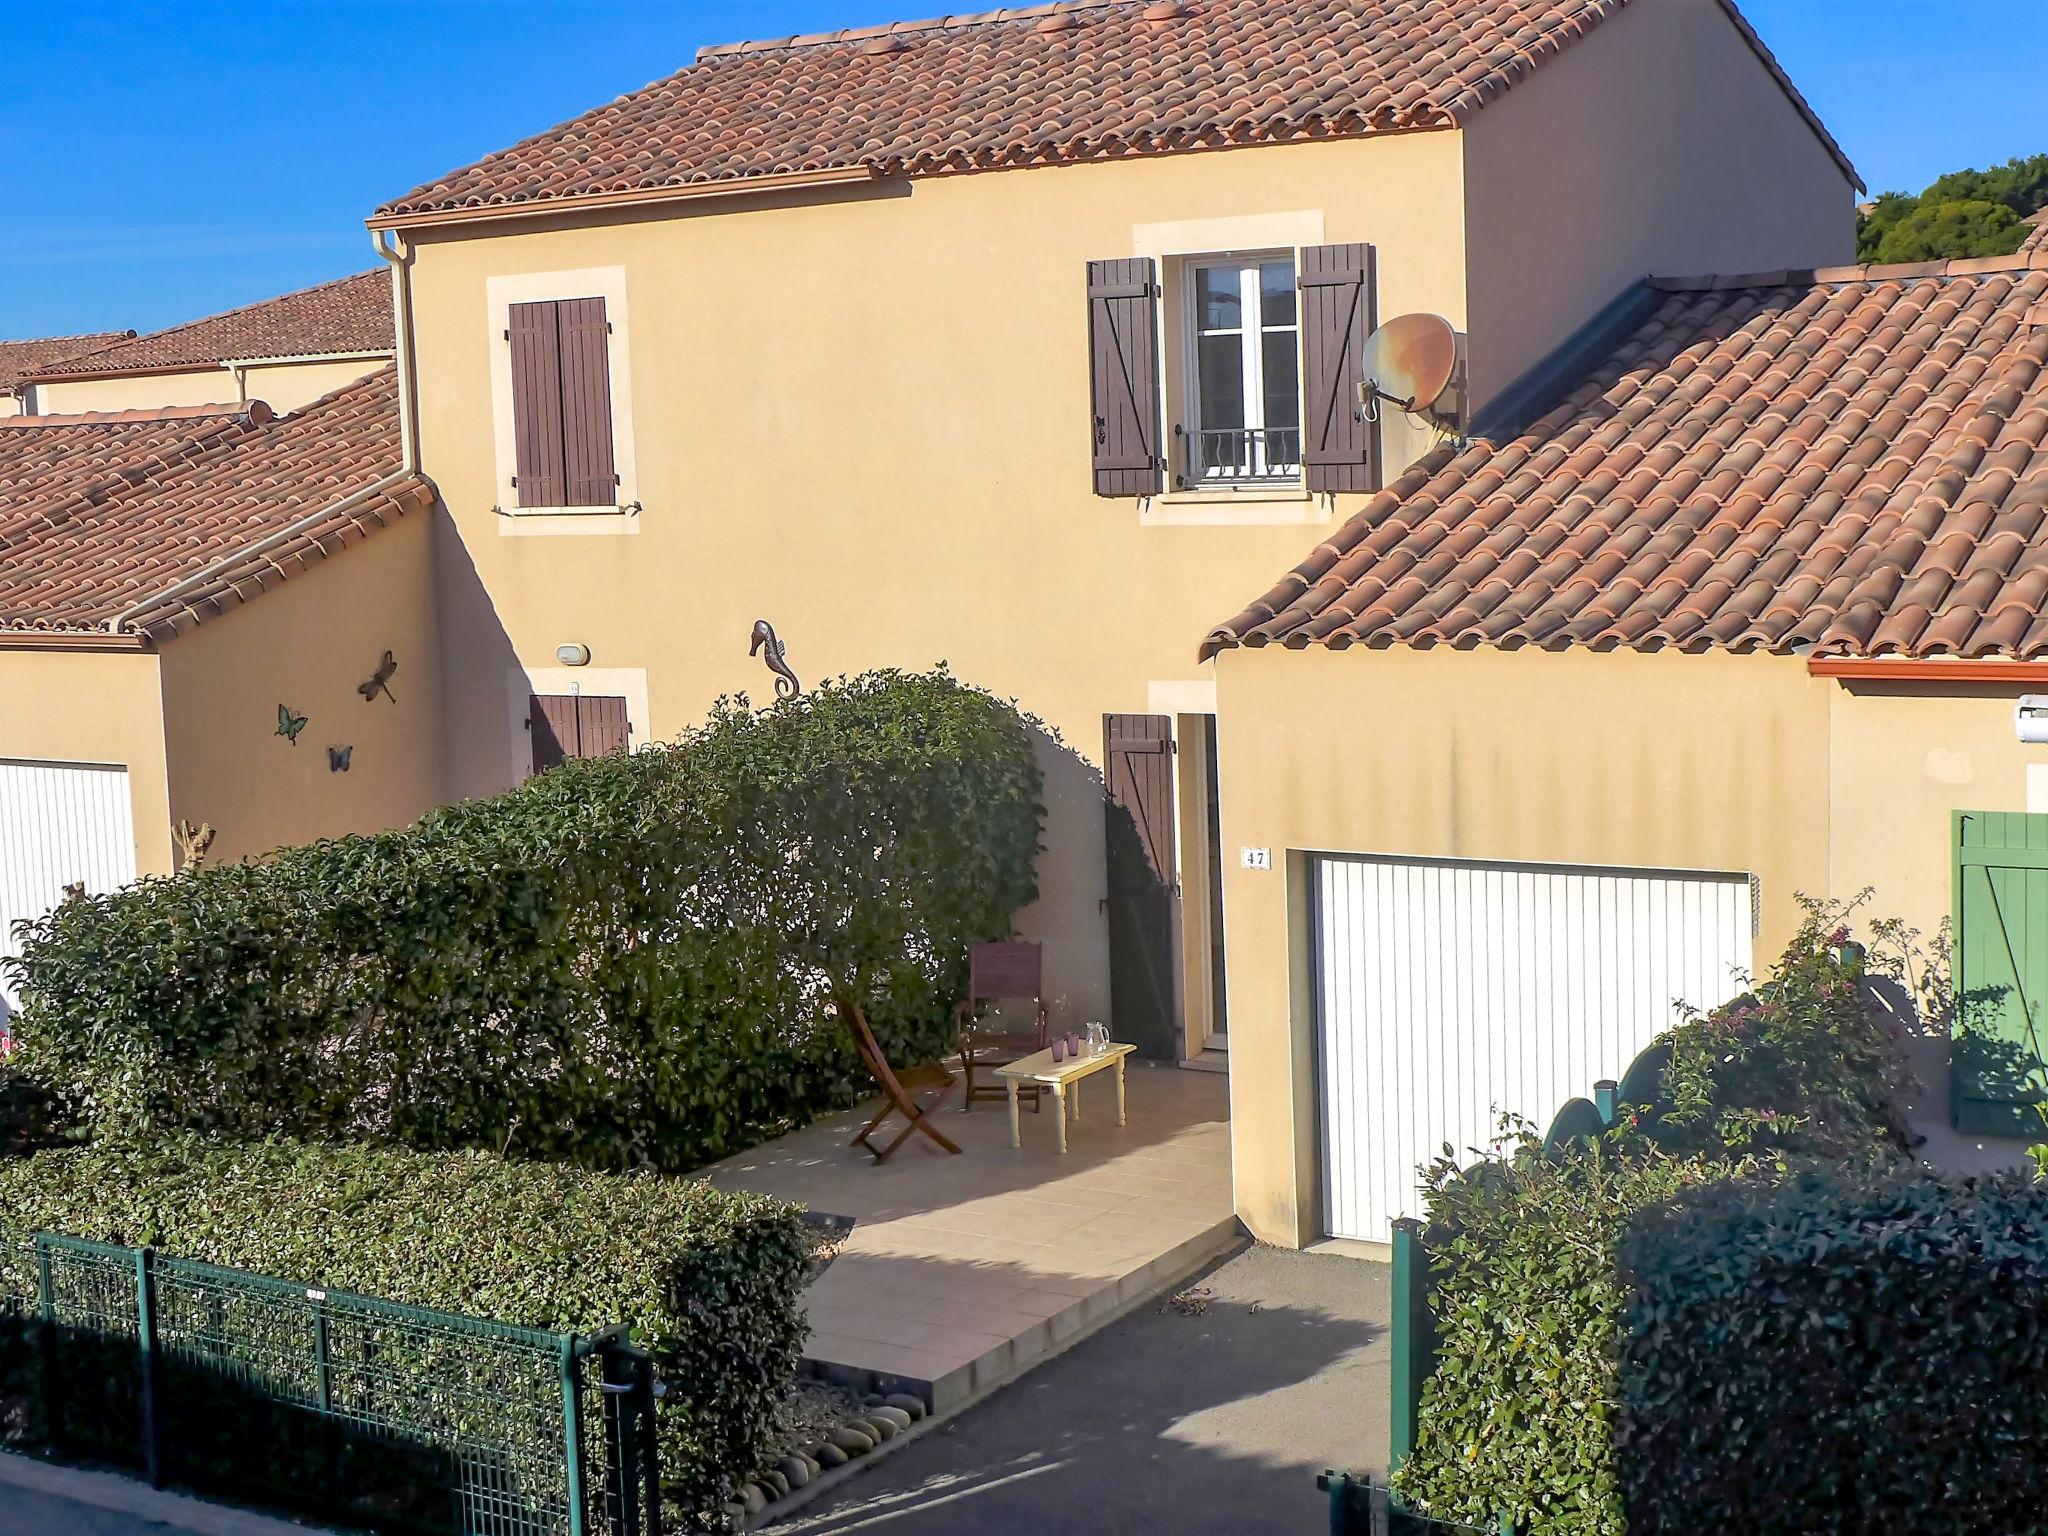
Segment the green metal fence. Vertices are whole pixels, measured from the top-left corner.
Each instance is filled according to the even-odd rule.
[[[137,1466],[155,1483],[175,1482],[306,1508],[365,1528],[430,1536],[659,1536],[659,1494],[653,1435],[653,1366],[617,1326],[588,1336],[552,1333],[407,1306],[131,1249],[38,1233],[0,1255],[0,1415],[12,1435],[58,1451]]]

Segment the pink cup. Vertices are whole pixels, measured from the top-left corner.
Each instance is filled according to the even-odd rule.
[[[1063,1038],[1055,1037],[1051,1043],[1050,1052],[1052,1061],[1056,1064],[1062,1062],[1066,1055],[1066,1042]]]

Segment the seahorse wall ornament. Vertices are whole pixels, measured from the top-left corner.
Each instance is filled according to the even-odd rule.
[[[796,697],[801,690],[801,685],[796,675],[787,664],[785,647],[771,623],[764,618],[754,622],[749,648],[749,656],[761,654],[767,666],[775,676],[775,690],[777,698],[785,700]]]

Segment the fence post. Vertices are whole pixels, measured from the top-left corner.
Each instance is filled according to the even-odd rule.
[[[162,1467],[160,1382],[152,1249],[143,1247],[134,1250],[137,1316],[137,1335],[142,1441],[147,1478],[152,1487],[162,1487],[164,1480]]]
[[[1392,1328],[1389,1479],[1397,1472],[1415,1449],[1423,1387],[1435,1365],[1435,1339],[1429,1301],[1428,1255],[1422,1241],[1422,1223],[1412,1218],[1402,1218],[1393,1223]]]
[[[58,1356],[58,1333],[52,1260],[49,1246],[40,1234],[35,1239],[38,1273],[39,1352],[43,1399],[42,1407],[46,1434],[53,1450],[60,1449],[62,1436],[60,1386],[61,1374]]]
[[[569,1536],[586,1536],[586,1505],[580,1407],[580,1365],[575,1337],[563,1334],[559,1343],[560,1380],[563,1412],[564,1447],[569,1525]]]
[[[1616,1080],[1604,1079],[1594,1083],[1594,1103],[1603,1121],[1611,1128],[1614,1124],[1620,1108],[1620,1085]]]

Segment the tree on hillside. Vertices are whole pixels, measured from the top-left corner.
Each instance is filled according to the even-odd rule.
[[[1864,262],[1904,262],[2010,254],[2027,235],[2026,217],[2048,205],[2048,153],[2013,160],[1984,170],[1970,169],[1944,174],[1916,196],[1892,191],[1880,195],[1858,220],[1857,257]]]

